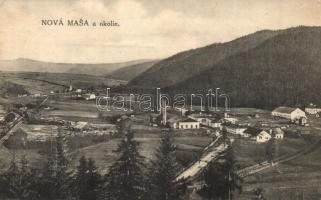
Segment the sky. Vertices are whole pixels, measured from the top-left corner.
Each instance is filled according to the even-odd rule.
[[[27,58],[52,62],[85,63],[96,63],[119,62],[142,59],[165,58],[181,51],[200,47],[214,43],[229,41],[253,32],[264,29],[282,29],[300,25],[313,26],[321,26],[321,0],[27,0],[0,0],[0,59]],[[112,21],[119,23],[118,27],[92,27],[91,23],[104,21]],[[80,19],[87,20],[90,26],[67,26],[67,20],[78,20]],[[42,26],[42,20],[60,20],[64,21],[64,26]]]

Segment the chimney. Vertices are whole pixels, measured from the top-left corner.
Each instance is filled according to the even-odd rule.
[[[162,124],[165,125],[166,125],[167,121],[167,112],[166,114],[167,110],[167,105],[165,99],[162,99],[161,104],[162,119]]]

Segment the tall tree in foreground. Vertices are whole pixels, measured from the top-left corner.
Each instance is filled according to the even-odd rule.
[[[276,142],[274,137],[272,137],[268,142],[266,146],[266,157],[269,163],[273,164],[273,160],[275,159],[276,151]]]
[[[19,167],[16,163],[15,160],[16,159],[12,159],[10,166],[6,173],[3,176],[3,180],[2,180],[6,189],[5,190],[8,197],[16,198],[22,200],[36,199],[37,198],[37,194],[33,187],[34,182],[33,181],[33,175],[32,170],[29,168],[27,160],[24,155],[21,159]]]
[[[124,131],[125,135],[118,147],[116,151],[119,155],[118,159],[115,162],[109,169],[109,172],[106,176],[107,186],[105,191],[105,195],[104,199],[113,200],[140,200],[144,198],[146,191],[145,191],[143,170],[144,166],[143,161],[143,157],[139,154],[138,149],[138,143],[134,139],[134,134],[129,130]]]
[[[74,182],[75,196],[80,200],[94,200],[98,199],[98,195],[101,181],[101,177],[99,173],[97,171],[97,167],[96,167],[94,162],[91,158],[87,160],[83,155],[79,160],[79,164],[77,167],[76,176],[75,174]]]
[[[70,172],[68,172],[68,168],[69,162],[66,156],[64,141],[64,137],[60,129],[58,132],[56,140],[56,177],[55,175],[56,183],[55,181],[56,188],[58,192],[58,197],[62,199],[66,199],[70,193],[70,192],[69,188],[71,179],[70,174]]]
[[[178,171],[178,166],[176,162],[174,152],[175,154],[175,148],[173,144],[172,139],[169,132],[163,132],[162,135],[160,145],[156,150],[155,159],[152,163],[150,169],[150,190],[149,194],[152,196],[150,198],[153,200],[176,200],[180,199],[180,187],[179,183],[177,183],[175,179],[177,175]]]
[[[61,199],[67,199],[70,195],[70,183],[71,181],[70,172],[68,172],[68,166],[69,162],[66,156],[64,145],[64,138],[60,129],[56,138],[55,144],[49,153],[47,157],[47,161],[42,170],[39,180],[38,188],[40,195],[42,199],[54,200]]]
[[[222,163],[215,162],[211,162],[208,166],[203,174],[205,184],[201,190],[199,191],[200,195],[210,200],[223,199],[233,199],[233,193],[235,190],[242,191],[241,183],[242,179],[237,175],[236,170],[236,165],[235,161],[232,147],[229,147],[227,151],[224,156],[226,161]]]
[[[224,148],[226,146],[228,142],[227,131],[226,127],[224,125],[221,131],[221,133],[223,140]]]

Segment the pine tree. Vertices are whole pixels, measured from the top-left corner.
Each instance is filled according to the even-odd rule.
[[[222,198],[226,192],[226,186],[227,186],[225,177],[223,173],[224,169],[224,165],[220,163],[211,162],[207,167],[203,173],[203,176],[205,184],[201,189],[199,192],[199,194],[209,200],[219,199],[223,199]]]
[[[98,172],[98,169],[94,161],[90,157],[88,160],[88,173],[87,177],[88,177],[87,181],[89,193],[89,197],[86,199],[91,200],[95,200],[98,198],[100,190],[102,179],[101,181],[101,176]]]
[[[107,183],[106,191],[105,195],[105,199],[116,200],[140,200],[144,198],[145,194],[144,180],[143,167],[144,167],[143,158],[138,151],[138,143],[133,139],[134,135],[131,131],[126,131],[125,136],[122,140],[118,147],[116,151],[119,155],[119,157],[111,167],[109,168],[109,172],[106,177]]]
[[[234,156],[233,148],[230,146],[224,156],[226,161],[223,163],[211,162],[208,166],[203,174],[205,184],[199,192],[201,196],[205,197],[210,200],[215,199],[233,199],[233,193],[235,190],[242,191],[241,182],[242,184],[242,179],[238,176],[236,172],[237,168],[236,162]]]
[[[274,138],[271,138],[267,144],[266,147],[266,156],[269,163],[273,164],[273,160],[275,159],[276,149],[276,142]]]
[[[230,147],[228,148],[225,156],[225,160],[226,160],[224,168],[226,169],[225,173],[227,177],[228,192],[228,196],[230,200],[233,196],[233,192],[237,190],[240,194],[242,192],[242,188],[241,183],[243,182],[242,178],[235,172],[239,169],[239,167],[236,162],[235,157],[234,150],[232,146],[228,146]]]
[[[224,147],[227,145],[228,139],[227,134],[227,130],[225,126],[224,125],[221,131],[221,134],[223,139]]]
[[[41,198],[43,199],[52,200],[56,199],[58,195],[57,192],[55,185],[55,161],[54,156],[55,158],[55,154],[52,150],[47,156],[46,160],[47,159],[45,164],[41,170],[40,174],[37,178],[38,180],[36,181],[37,183],[36,187],[38,191]]]
[[[87,189],[87,178],[86,173],[87,175],[87,170],[88,166],[86,158],[83,155],[79,160],[79,164],[77,167],[77,168],[74,180],[74,186],[75,196],[77,196],[79,200],[80,199],[84,199],[85,195],[86,197]]]
[[[156,200],[176,200],[180,199],[180,194],[179,189],[180,185],[175,180],[178,170],[177,165],[174,154],[175,150],[170,133],[164,132],[161,139],[160,145],[156,151],[155,158],[156,156],[156,160],[152,162],[150,169],[150,180],[151,186],[149,194],[151,194],[151,199]]]
[[[4,175],[4,183],[6,183],[6,192],[9,197],[18,198],[16,199],[23,200],[35,199],[37,198],[37,194],[33,187],[34,184],[33,179],[33,174],[31,169],[29,168],[27,159],[23,155],[20,161],[20,167],[17,165],[14,158],[12,160],[10,166],[8,170]]]
[[[20,177],[19,176],[19,170],[18,165],[17,165],[15,160],[15,156],[14,156],[11,161],[8,169],[3,176],[3,179],[6,186],[6,190],[5,188],[6,194],[10,197],[15,197],[15,195],[14,193],[19,182]]]
[[[70,195],[70,191],[71,179],[70,172],[68,172],[68,160],[65,154],[64,143],[64,137],[59,129],[56,139],[54,148],[52,148],[47,157],[47,161],[42,170],[41,176],[39,178],[39,184],[37,185],[40,195],[42,199],[54,200],[59,199],[67,199]]]
[[[74,187],[75,189],[75,193],[77,197],[77,199],[82,200],[95,200],[98,198],[100,185],[101,183],[101,177],[99,173],[97,172],[97,168],[94,161],[91,159],[85,160],[87,159],[83,156],[82,156],[79,161],[79,165],[78,165],[75,177]]]
[[[58,197],[62,199],[64,199],[68,196],[69,192],[69,187],[71,179],[70,178],[70,174],[71,173],[67,172],[68,168],[68,159],[66,158],[64,144],[64,138],[60,130],[59,129],[56,139],[56,172],[55,176],[56,180],[55,182],[56,188],[58,192]]]

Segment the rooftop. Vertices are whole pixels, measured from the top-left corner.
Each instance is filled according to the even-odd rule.
[[[231,128],[247,128],[248,126],[241,125],[231,124],[226,127]]]
[[[297,109],[298,108],[288,107],[279,107],[275,109],[271,112],[287,113],[289,114],[293,112],[293,111]]]
[[[187,118],[180,121],[181,122],[199,122],[195,120],[190,118]]]
[[[260,133],[264,130],[253,127],[249,127],[243,132],[249,134],[253,136],[256,136],[260,134]]]

